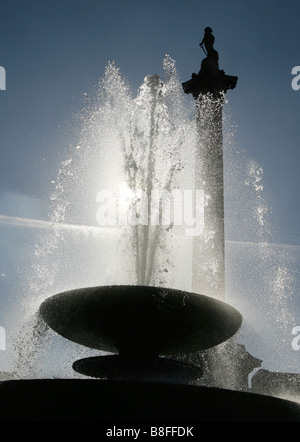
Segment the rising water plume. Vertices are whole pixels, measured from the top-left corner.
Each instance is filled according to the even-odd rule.
[[[97,201],[99,194],[108,190],[115,198],[116,206],[115,218],[108,221],[108,227],[114,226],[119,237],[115,252],[123,262],[112,273],[103,271],[100,251],[93,250],[93,266],[98,275],[99,283],[103,283],[108,274],[111,278],[106,283],[115,283],[116,273],[120,274],[120,281],[126,279],[131,283],[148,284],[163,283],[163,276],[158,263],[159,257],[158,249],[163,247],[166,232],[172,225],[152,225],[147,218],[144,225],[137,219],[142,216],[140,201],[142,191],[149,197],[154,190],[171,192],[176,188],[187,188],[188,184],[186,174],[193,174],[192,168],[195,145],[195,131],[184,107],[180,83],[176,73],[173,60],[166,58],[164,65],[167,80],[163,83],[157,75],[148,76],[138,91],[137,97],[133,98],[129,88],[121,77],[118,69],[112,63],[108,65],[95,97],[92,97],[82,116],[82,129],[81,140],[76,146],[69,160],[62,164],[52,197],[56,206],[52,214],[54,226],[58,223],[97,225],[97,212],[102,201]],[[123,204],[131,214],[131,220],[120,226],[119,211]],[[173,264],[165,258],[171,251],[173,242],[169,240],[168,250],[164,249],[165,269]],[[126,261],[123,260],[122,247],[126,252]],[[114,258],[107,261],[109,266],[113,265]],[[62,236],[58,228],[57,235]]]

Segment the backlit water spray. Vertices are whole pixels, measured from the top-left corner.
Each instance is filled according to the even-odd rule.
[[[183,198],[185,191],[194,191],[195,165],[195,152],[197,148],[197,129],[194,114],[194,104],[184,94],[173,60],[167,56],[164,61],[164,81],[156,75],[146,77],[135,98],[114,64],[110,63],[94,94],[86,97],[80,117],[81,133],[77,142],[71,146],[65,160],[59,166],[57,177],[52,183],[49,232],[44,231],[36,244],[31,273],[24,288],[23,323],[17,327],[13,359],[13,370],[17,377],[71,377],[75,375],[69,367],[75,355],[89,352],[72,343],[67,344],[39,323],[36,313],[42,301],[52,294],[75,288],[112,284],[133,284],[156,285],[191,291],[192,281],[192,236],[187,235],[187,217],[182,216],[182,222],[175,223],[178,212],[173,199],[166,198],[166,204],[171,204],[173,217],[165,222],[155,222],[153,200],[148,195],[174,195],[179,189]],[[275,317],[278,324],[276,330],[289,325],[293,320],[286,304],[293,291],[293,279],[284,256],[280,256],[270,244],[271,235],[268,231],[268,204],[264,201],[262,168],[243,154],[234,144],[234,132],[230,117],[225,112],[224,131],[225,208],[225,225],[229,221],[228,236],[236,240],[226,242],[226,301],[237,307],[244,316],[245,324],[240,332],[241,340],[248,342],[250,350],[256,356],[255,339],[258,334],[261,341],[273,339],[272,332],[261,322],[260,313],[264,309],[270,316],[270,325]],[[251,285],[247,286],[247,271],[253,277]],[[263,345],[264,350],[269,348],[268,342]],[[162,197],[159,208],[165,203]],[[254,231],[256,244],[252,243]]]

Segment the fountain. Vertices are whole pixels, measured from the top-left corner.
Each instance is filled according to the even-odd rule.
[[[127,184],[126,192],[142,188],[147,196],[153,189],[171,193],[179,183],[187,187],[186,180],[192,174],[193,186],[204,186],[204,194],[211,196],[205,203],[203,234],[183,238],[192,246],[189,250],[198,267],[192,271],[190,290],[171,287],[179,270],[175,264],[180,249],[177,245],[163,258],[159,250],[169,238],[166,232],[183,228],[172,220],[162,227],[159,222],[144,223],[142,213],[150,213],[153,208],[152,201],[142,199],[143,194],[130,194],[129,209],[133,223],[126,224],[124,214],[117,219],[130,235],[125,237],[125,254],[129,283],[109,283],[65,290],[44,299],[39,308],[39,316],[58,335],[83,347],[100,351],[100,355],[74,360],[72,367],[79,377],[52,379],[29,379],[3,382],[0,386],[0,420],[73,421],[172,423],[215,421],[300,421],[300,407],[293,402],[251,393],[200,385],[206,367],[201,359],[207,349],[212,349],[232,338],[238,332],[243,318],[235,308],[224,301],[224,237],[222,140],[220,127],[223,97],[227,90],[235,88],[237,77],[228,76],[218,69],[215,49],[206,41],[207,56],[199,73],[183,85],[184,92],[193,94],[197,101],[198,131],[208,131],[203,157],[196,156],[196,171],[200,167],[201,179],[188,168],[187,177],[182,175],[185,166],[195,162],[184,155],[189,132],[178,124],[178,108],[169,116],[163,102],[178,100],[178,90],[172,60],[166,57],[165,64],[168,80],[164,85],[157,75],[147,77],[133,109],[128,107],[126,94],[119,95],[115,101],[112,93],[103,108],[112,117],[113,137],[108,137],[122,153],[121,166],[116,168],[114,175],[121,176]],[[60,204],[55,213],[55,239],[59,237],[59,225],[65,221],[66,206]],[[117,73],[111,64],[105,88],[115,89],[119,82],[111,80]],[[78,174],[82,167],[82,161],[77,169],[69,162],[64,171],[68,177]],[[116,225],[114,206],[110,208],[110,216],[106,217],[107,224]],[[186,356],[196,352],[199,356],[199,364],[190,363]],[[122,101],[126,115],[118,113],[118,100]],[[208,155],[213,145],[218,154],[216,158]],[[141,123],[141,113],[146,116],[147,125]],[[118,197],[117,208],[125,202]],[[211,164],[211,175],[204,170]],[[103,109],[95,110],[103,116]],[[105,129],[100,136],[107,137]],[[125,236],[119,235],[120,243]],[[214,121],[215,126],[206,127]],[[174,280],[170,279],[172,268]]]
[[[47,324],[59,334],[82,345],[113,353],[119,353],[118,357],[104,356],[88,358],[74,362],[73,367],[79,373],[111,379],[146,379],[147,372],[150,379],[165,382],[177,375],[177,382],[192,382],[202,375],[201,369],[158,356],[179,355],[203,350],[219,344],[236,333],[241,324],[241,315],[231,307],[215,299],[178,290],[148,286],[108,286],[81,289],[62,293],[49,298],[40,306],[40,313]],[[163,377],[156,374],[156,368],[164,373]]]

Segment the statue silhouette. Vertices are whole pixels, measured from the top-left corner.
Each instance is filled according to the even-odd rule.
[[[200,45],[203,49],[203,44],[205,47],[207,58],[218,60],[219,59],[218,52],[214,49],[213,45],[214,47],[215,38],[212,33],[213,32],[211,28],[210,27],[206,27],[204,31],[204,36]]]
[[[210,27],[206,27],[204,31],[204,36],[200,45],[204,52],[206,57],[202,60],[200,70],[197,74],[193,72],[192,77],[189,81],[182,83],[183,88],[185,93],[189,94],[190,93],[197,99],[200,95],[211,93],[217,97],[223,97],[225,92],[229,89],[234,89],[237,83],[238,77],[226,75],[224,71],[219,69],[219,54],[214,48],[215,38]]]

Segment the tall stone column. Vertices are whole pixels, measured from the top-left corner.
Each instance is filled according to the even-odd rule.
[[[223,300],[225,299],[225,249],[224,226],[224,190],[223,167],[223,141],[222,114],[225,95],[228,90],[235,88],[238,78],[226,75],[224,71],[219,69],[218,54],[209,39],[207,46],[207,56],[202,62],[201,69],[198,74],[192,74],[192,79],[182,84],[184,91],[188,94],[192,94],[195,100],[197,124],[198,128],[198,144],[195,161],[195,190],[204,190],[204,229],[203,234],[193,237],[193,275],[192,288],[193,292],[211,296]]]
[[[199,95],[196,100],[196,114],[198,130],[198,147],[196,152],[195,165],[195,189],[200,189],[204,191],[204,230],[202,235],[193,237],[193,273],[192,288],[193,292],[205,294],[219,299],[224,300],[225,296],[225,255],[224,222],[224,196],[223,173],[223,153],[222,120],[223,97],[215,96],[211,94]]]
[[[224,185],[223,162],[223,136],[222,119],[223,105],[226,92],[236,87],[238,78],[226,75],[224,71],[219,69],[218,52],[213,48],[214,40],[211,28],[206,28],[203,42],[206,49],[206,58],[202,60],[201,68],[198,74],[192,74],[192,79],[182,84],[185,93],[194,95],[198,133],[198,142],[195,161],[195,189],[204,190],[204,230],[202,234],[193,238],[193,292],[225,300],[225,250],[224,219]],[[255,358],[246,352],[244,346],[229,339],[224,345],[220,345],[201,354],[195,355],[195,359],[205,366],[206,377],[203,381],[208,385],[223,388],[231,388],[239,390],[248,390],[247,378],[249,373],[256,367],[261,366],[261,361]]]

